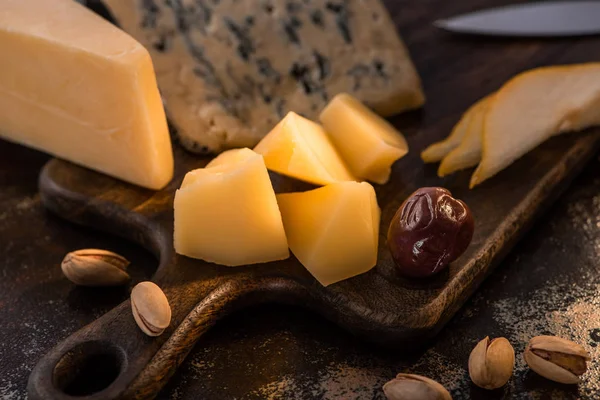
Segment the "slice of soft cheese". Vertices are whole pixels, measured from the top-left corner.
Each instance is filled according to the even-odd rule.
[[[401,133],[385,120],[376,114],[356,99],[347,94],[339,94],[332,99],[322,112],[319,118],[330,138],[342,157],[346,162],[354,176],[380,184],[385,184],[389,179],[391,172],[391,167],[394,162],[408,153],[408,145]]]
[[[485,116],[482,159],[471,180],[471,188],[496,174],[552,136],[561,133],[581,130],[591,126],[600,124],[600,62],[575,65],[544,67],[525,72],[513,78],[501,88],[490,102]]]
[[[438,170],[438,176],[443,177],[457,171],[470,168],[475,166],[481,161],[482,147],[483,125],[488,102],[492,95],[490,95],[478,101],[473,108],[467,131],[459,146],[452,150],[442,161]]]
[[[445,139],[439,142],[434,143],[427,147],[421,154],[422,160],[426,163],[432,163],[440,161],[452,150],[459,146],[467,132],[469,126],[473,116],[474,104],[464,113],[458,122],[453,128],[449,136]]]
[[[352,181],[357,180],[351,173],[321,126],[293,112],[289,112],[284,119],[279,122],[257,145],[253,150],[263,155],[267,168],[281,174],[318,185],[322,185],[342,181]]]
[[[0,47],[4,55],[0,57],[0,137],[32,147],[135,184],[153,189],[160,189],[169,182],[173,174],[173,159],[169,134],[150,56],[145,48],[125,33],[73,0],[3,0],[0,9]]]
[[[175,196],[174,205],[174,243],[176,252],[182,255],[228,266],[236,266],[267,262],[289,258],[288,246],[277,201],[262,157],[248,148],[225,151],[203,168],[188,172]]]
[[[343,182],[333,184],[307,192],[283,194],[277,196],[290,248],[295,256],[319,282],[325,286],[354,276],[366,272],[376,265],[378,244],[380,213],[374,189],[369,183]]]

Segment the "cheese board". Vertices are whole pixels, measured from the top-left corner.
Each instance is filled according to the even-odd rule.
[[[63,341],[41,359],[31,374],[28,385],[29,397],[33,399],[62,399],[85,395],[87,399],[152,398],[159,392],[200,337],[223,316],[235,310],[268,301],[300,305],[312,309],[366,340],[386,346],[406,349],[424,343],[442,328],[547,206],[559,195],[600,146],[600,133],[596,130],[553,138],[492,179],[473,190],[468,189],[468,171],[442,179],[436,177],[435,166],[424,165],[417,154],[428,145],[446,136],[466,105],[498,88],[510,72],[495,73],[490,60],[485,77],[482,71],[465,76],[459,74],[461,63],[449,67],[453,75],[445,74],[444,62],[462,46],[449,50],[440,39],[430,55],[436,62],[425,62],[427,57],[417,54],[421,65],[429,64],[420,71],[431,101],[424,112],[415,112],[392,120],[406,135],[412,152],[394,165],[390,184],[375,187],[382,213],[377,267],[369,272],[327,287],[321,286],[294,257],[280,262],[232,268],[203,262],[178,255],[173,250],[173,196],[187,171],[204,166],[210,160],[188,153],[175,144],[175,177],[164,190],[152,191],[128,184],[61,160],[52,160],[42,170],[39,182],[40,194],[46,208],[67,220],[123,237],[150,250],[161,261],[153,280],[164,290],[173,310],[172,322],[163,335],[151,339],[138,329],[127,301]],[[470,206],[476,222],[474,238],[468,250],[443,273],[431,279],[415,280],[399,278],[385,240],[387,226],[398,207],[410,193],[422,186],[444,186]],[[314,187],[276,174],[270,174],[276,193],[308,190]],[[511,74],[522,70],[529,53],[515,53],[514,59],[506,58]],[[446,90],[462,88],[453,94],[456,98],[449,102]]]
[[[476,220],[475,236],[468,251],[451,265],[448,272],[431,280],[416,281],[394,278],[390,271],[395,268],[384,239],[380,237],[379,260],[377,267],[363,275],[326,287],[321,286],[295,259],[244,267],[230,268],[175,255],[172,244],[173,195],[186,171],[208,162],[176,148],[176,179],[164,190],[156,192],[136,187],[60,160],[52,160],[43,168],[39,183],[43,203],[51,211],[70,221],[118,235],[146,247],[161,260],[153,280],[162,287],[173,309],[172,325],[158,338],[148,338],[136,326],[127,301],[66,339],[40,360],[29,379],[29,394],[32,399],[67,398],[69,394],[79,394],[77,381],[95,364],[102,365],[109,379],[107,388],[90,395],[89,399],[151,398],[161,389],[196,342],[219,318],[232,311],[265,301],[274,301],[301,305],[312,309],[367,340],[396,348],[404,348],[423,343],[442,328],[542,211],[565,187],[598,148],[600,137],[596,131],[552,139],[482,187],[468,191],[466,174],[441,182],[435,175],[434,168],[424,167],[416,153],[400,161],[394,168],[391,183],[376,189],[382,212],[382,227],[387,226],[399,204],[417,187],[442,184],[470,205]],[[272,181],[277,192],[306,190],[311,186],[273,174]],[[408,140],[413,148],[419,148],[437,137],[437,130],[423,131]]]

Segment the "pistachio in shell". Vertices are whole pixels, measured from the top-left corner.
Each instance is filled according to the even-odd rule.
[[[587,370],[587,362],[591,360],[589,353],[580,345],[569,340],[554,336],[548,336],[545,335],[532,338],[529,342],[524,353],[524,358],[529,367],[538,374],[548,379],[565,384],[576,384],[580,382],[580,376],[584,374]]]
[[[77,285],[84,286],[117,286],[127,284],[130,280],[129,274],[125,271],[130,262],[120,255],[110,251],[98,249],[81,249],[67,254],[61,264],[61,268],[65,276],[71,281]]]
[[[131,293],[131,305],[134,318],[137,324],[142,331],[149,336],[159,336],[170,325],[171,317],[171,309],[167,298],[159,286],[152,282],[146,281],[138,284],[134,287]]]
[[[509,341],[505,338],[496,338],[491,340],[487,336],[477,344],[470,355],[468,364],[469,374],[474,384],[482,388],[490,390],[496,389],[505,385],[512,376],[515,362],[515,352]]]
[[[439,383],[429,378],[413,374],[406,374],[400,373],[395,378],[388,382],[383,386],[383,390],[388,400],[452,400],[450,393]]]

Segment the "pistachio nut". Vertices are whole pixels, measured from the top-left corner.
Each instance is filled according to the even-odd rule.
[[[503,337],[490,340],[488,336],[478,343],[472,351],[469,358],[468,364],[469,374],[474,384],[482,388],[491,390],[499,388],[506,384],[511,377],[513,372],[515,361],[515,352],[509,341]]]
[[[96,249],[83,249],[68,253],[62,261],[61,266],[63,273],[69,280],[78,285],[85,286],[114,286],[126,284],[131,279],[125,270],[129,263],[127,259],[115,253],[106,250]]]
[[[439,383],[431,379],[419,375],[399,373],[395,378],[388,382],[383,386],[383,390],[388,400],[452,400],[450,393]]]
[[[161,289],[157,285],[152,282],[146,281],[138,284],[134,287],[131,293],[131,305],[134,318],[137,324],[143,332],[149,336],[159,336],[169,326],[171,319],[171,309],[167,298]]]
[[[575,384],[580,381],[579,376],[583,375],[587,370],[587,362],[591,359],[589,353],[580,345],[571,341],[559,337],[551,336],[537,336],[530,340],[524,352],[524,358],[529,367],[538,374],[546,378],[560,383],[569,384]]]

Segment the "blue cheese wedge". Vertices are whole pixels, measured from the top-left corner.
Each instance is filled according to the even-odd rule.
[[[385,116],[421,106],[424,100],[419,78],[406,49],[384,6],[376,0],[103,0],[120,26],[148,48],[155,66],[158,83],[171,121],[177,130],[181,142],[188,150],[198,153],[215,153],[234,147],[252,147],[264,136],[290,111],[314,119],[331,98],[342,91],[350,94]]]

